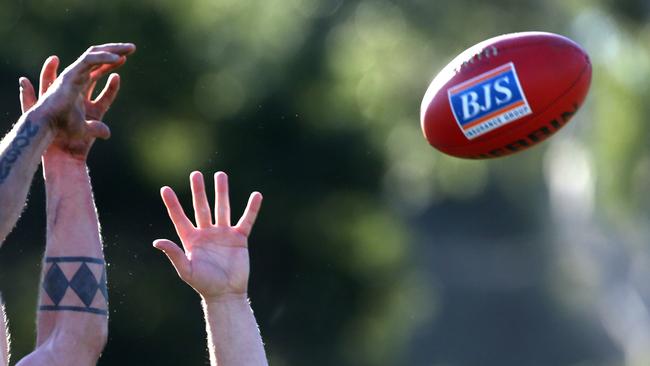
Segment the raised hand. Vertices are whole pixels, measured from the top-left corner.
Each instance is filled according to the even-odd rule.
[[[46,155],[64,153],[80,160],[85,160],[89,150],[96,138],[108,139],[111,130],[101,120],[115,98],[119,89],[120,79],[118,74],[112,74],[103,90],[96,99],[92,100],[92,95],[97,82],[100,78],[124,64],[127,56],[135,51],[135,45],[126,43],[115,43],[91,47],[57,77],[59,61],[56,55],[48,58],[43,66],[40,77],[40,91],[38,100],[33,86],[27,78],[20,78],[21,91],[20,97],[23,114],[34,106],[40,107],[56,131],[56,138]]]
[[[196,225],[194,225],[186,215],[174,191],[168,187],[162,187],[161,192],[162,198],[182,244],[184,251],[177,244],[165,239],[159,239],[154,242],[154,247],[165,252],[181,279],[195,289],[206,302],[216,301],[232,295],[246,297],[249,274],[248,238],[261,206],[262,196],[259,192],[252,193],[242,217],[235,226],[231,226],[227,174],[218,171],[214,176],[216,197],[213,220],[206,193],[203,177],[200,172],[193,172],[190,177]]]

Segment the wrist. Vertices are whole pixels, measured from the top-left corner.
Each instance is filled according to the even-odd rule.
[[[201,295],[201,299],[204,306],[213,306],[234,305],[238,305],[242,304],[249,305],[248,294],[246,293],[227,293],[223,294],[211,296],[205,296]]]
[[[60,178],[70,181],[76,177],[85,181],[88,179],[88,174],[86,162],[75,158],[64,152],[52,151],[55,147],[51,146],[42,157],[43,171],[44,176],[47,181],[51,181]]]
[[[49,118],[46,113],[42,110],[38,108],[33,108],[26,112],[25,112],[21,118],[22,123],[26,126],[29,126],[30,131],[31,129],[37,130],[39,134],[45,138],[44,142],[46,147],[53,141],[55,136],[55,132]]]
[[[43,162],[52,166],[58,166],[81,169],[81,168],[86,169],[86,158],[81,158],[68,152],[63,150],[59,147],[52,143],[48,148],[43,155]]]
[[[46,130],[54,136],[54,120],[51,114],[47,110],[41,103],[37,103],[34,107],[29,110],[24,114],[26,119],[31,121],[39,126],[39,128]]]

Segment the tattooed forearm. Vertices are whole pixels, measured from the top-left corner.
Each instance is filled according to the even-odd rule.
[[[46,270],[42,285],[43,293],[39,310],[44,311],[69,311],[86,312],[104,315],[108,315],[108,299],[105,263],[103,259],[90,257],[45,257]]]
[[[18,160],[24,148],[30,144],[31,140],[37,133],[39,129],[38,125],[33,123],[29,120],[26,120],[22,127],[18,130],[17,134],[7,149],[2,155],[0,162],[0,184],[4,183],[9,175],[14,163]]]

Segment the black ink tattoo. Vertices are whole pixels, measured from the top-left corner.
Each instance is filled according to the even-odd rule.
[[[90,257],[45,257],[45,263],[52,263],[44,276],[42,286],[45,293],[53,303],[46,305],[40,305],[38,310],[45,311],[69,311],[86,312],[104,315],[108,315],[107,306],[104,308],[98,308],[92,306],[96,297],[101,296],[104,300],[101,304],[108,304],[108,299],[105,263],[103,259]],[[67,302],[76,300],[70,298],[64,299],[69,288],[85,306],[73,305]],[[101,273],[99,279],[90,268],[93,267]],[[69,273],[67,277],[61,266],[66,266]],[[70,272],[74,265],[74,274],[70,274]]]
[[[26,120],[22,127],[18,130],[17,134],[5,152],[0,160],[0,184],[4,183],[10,172],[14,163],[15,163],[21,154],[24,148],[30,144],[31,140],[37,133],[39,129],[39,125],[33,124],[30,120]]]

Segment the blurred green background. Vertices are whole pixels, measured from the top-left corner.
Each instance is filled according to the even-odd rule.
[[[5,132],[19,116],[18,77],[36,78],[47,55],[58,54],[66,66],[90,45],[112,41],[134,41],[139,49],[121,71],[124,88],[105,120],[112,126],[113,139],[95,144],[89,162],[105,241],[111,301],[109,342],[99,365],[204,365],[208,363],[199,297],[179,280],[165,257],[150,246],[155,238],[177,239],[158,196],[159,186],[171,184],[189,209],[188,175],[194,168],[208,174],[220,169],[230,173],[233,209],[240,213],[250,190],[262,190],[266,200],[251,240],[252,272],[250,295],[272,365],[447,366],[496,365],[638,366],[650,364],[650,256],[648,252],[650,201],[650,124],[650,3],[646,0],[502,0],[498,1],[278,0],[110,0],[6,1],[0,3],[0,107]],[[542,30],[563,34],[581,43],[593,57],[594,77],[588,101],[569,126],[541,146],[511,157],[488,161],[466,161],[447,157],[431,148],[420,133],[419,104],[431,78],[460,51],[493,35],[526,30]],[[36,176],[27,210],[0,252],[0,288],[6,300],[12,334],[14,363],[33,348],[37,286],[45,233],[43,182]]]

